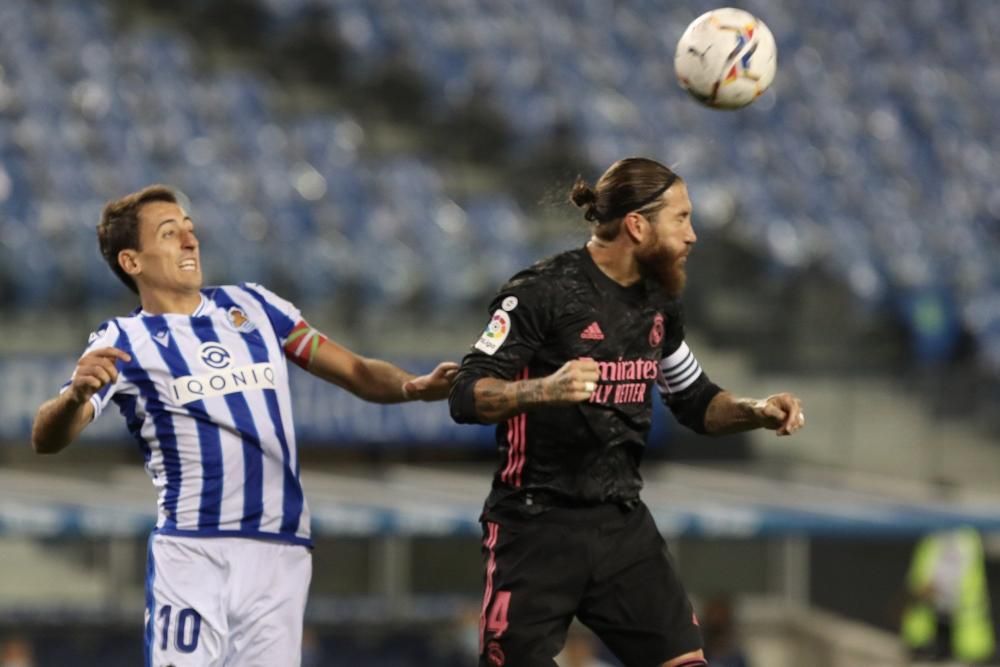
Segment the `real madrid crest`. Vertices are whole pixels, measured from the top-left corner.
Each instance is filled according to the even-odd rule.
[[[664,319],[662,313],[657,313],[654,317],[653,324],[649,334],[649,343],[651,347],[658,347],[662,342],[664,335]]]
[[[254,330],[256,327],[243,310],[237,306],[233,306],[227,310],[227,319],[230,325],[236,330],[242,333],[248,333]]]

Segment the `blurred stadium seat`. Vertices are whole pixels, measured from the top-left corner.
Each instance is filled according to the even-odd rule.
[[[993,4],[904,3],[777,3],[760,7],[778,37],[781,66],[775,88],[741,114],[706,113],[678,96],[669,60],[674,39],[706,1],[665,8],[649,0],[575,3],[566,7],[536,2],[301,0],[267,0],[270,34],[277,34],[317,7],[350,54],[353,77],[392,59],[403,59],[425,79],[435,104],[456,107],[484,99],[500,111],[523,146],[542,141],[559,127],[570,126],[595,167],[627,154],[644,153],[671,159],[692,183],[696,202],[723,191],[739,203],[740,224],[778,264],[794,267],[818,261],[865,302],[897,310],[918,341],[927,327],[907,306],[914,294],[934,294],[945,301],[945,333],[962,327],[978,339],[984,360],[1000,369],[1000,263],[996,262],[1000,205],[994,178],[1000,120],[989,111],[1000,99],[1000,74],[987,26],[1000,21],[1000,7]],[[207,242],[208,264],[222,277],[282,277],[294,248],[305,248],[319,279],[301,284],[301,299],[319,301],[343,285],[360,285],[367,308],[396,308],[421,296],[438,307],[484,292],[531,252],[523,234],[498,233],[481,203],[450,201],[435,162],[419,155],[376,156],[365,150],[364,131],[346,111],[338,116],[279,112],[272,80],[255,71],[208,71],[195,65],[195,43],[161,28],[118,31],[108,5],[57,0],[40,7],[27,0],[10,0],[0,13],[0,156],[0,205],[4,213],[0,252],[16,305],[59,297],[53,285],[82,280],[82,298],[99,301],[112,280],[93,268],[90,229],[99,202],[154,180],[169,180],[191,197],[207,238],[227,240],[227,252]],[[519,205],[508,199],[501,217],[523,220]],[[432,278],[441,274],[461,276],[445,285]],[[272,240],[264,256],[254,249]]]
[[[0,111],[6,120],[0,133],[0,152],[4,157],[0,181],[0,204],[5,214],[0,241],[0,256],[17,307],[44,302],[59,304],[66,284],[82,284],[80,297],[100,303],[114,281],[95,260],[93,228],[103,201],[157,180],[174,184],[190,198],[205,244],[206,264],[214,276],[296,285],[300,301],[321,302],[335,294],[338,286],[360,284],[367,308],[397,308],[419,295],[430,296],[439,308],[481,292],[526,256],[526,237],[508,232],[522,214],[517,205],[498,192],[491,209],[501,211],[485,218],[467,216],[447,195],[433,162],[413,155],[366,156],[360,151],[365,133],[348,113],[332,116],[277,112],[272,81],[248,71],[207,72],[195,66],[193,44],[182,36],[157,29],[117,32],[106,6],[57,1],[40,8],[21,0],[4,5],[0,33]],[[285,274],[304,262],[315,268],[308,282]],[[487,229],[497,215],[514,216],[505,234]],[[474,249],[486,239],[503,241],[490,252],[477,254]],[[454,281],[431,280],[435,275],[457,275]]]

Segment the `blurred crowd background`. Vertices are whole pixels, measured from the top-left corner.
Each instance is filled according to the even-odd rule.
[[[815,665],[893,664],[907,562],[916,539],[928,531],[963,523],[983,531],[989,573],[997,566],[1000,496],[994,496],[1000,433],[1000,161],[1000,4],[990,0],[754,1],[739,4],[767,22],[779,45],[778,75],[772,88],[746,110],[719,113],[699,106],[675,85],[673,47],[687,23],[714,4],[702,0],[189,0],[2,0],[0,10],[0,435],[0,552],[11,565],[0,586],[0,666],[136,664],[140,643],[143,536],[151,521],[154,495],[114,417],[62,460],[33,460],[26,439],[33,409],[57,388],[97,322],[135,307],[97,252],[94,228],[103,202],[157,181],[177,187],[190,203],[209,283],[259,282],[297,303],[314,323],[348,346],[418,366],[462,355],[482,328],[490,295],[514,271],[553,252],[583,243],[588,231],[565,196],[578,173],[592,180],[616,158],[642,154],[670,164],[689,182],[700,241],[689,266],[688,338],[712,378],[740,393],[793,390],[804,399],[811,427],[787,443],[754,436],[707,442],[691,438],[663,415],[650,447],[650,495],[691,591],[719,620],[725,646],[742,631],[755,666],[780,667],[823,644]],[[318,495],[316,569],[308,652],[315,665],[467,665],[481,579],[475,519],[493,462],[490,430],[452,428],[442,405],[381,412],[319,388],[303,375],[295,378],[308,493]],[[602,652],[582,634],[583,651]]]

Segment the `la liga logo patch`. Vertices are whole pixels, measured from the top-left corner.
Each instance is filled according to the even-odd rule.
[[[509,334],[511,327],[511,322],[509,313],[502,309],[498,309],[493,315],[474,347],[476,349],[492,356],[500,347],[504,342]]]

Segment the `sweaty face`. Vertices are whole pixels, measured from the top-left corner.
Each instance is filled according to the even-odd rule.
[[[166,202],[152,202],[143,206],[139,212],[139,236],[141,249],[136,253],[136,261],[140,271],[134,277],[141,290],[160,290],[174,292],[184,292],[197,291],[203,285],[198,242],[192,221],[178,204]]]
[[[644,274],[658,281],[672,297],[679,297],[683,290],[686,280],[686,265],[687,257],[697,239],[692,226],[691,217],[691,204],[686,186],[682,181],[678,181],[661,196],[665,204],[657,213],[647,218],[650,224],[651,234],[636,248],[635,255]]]

